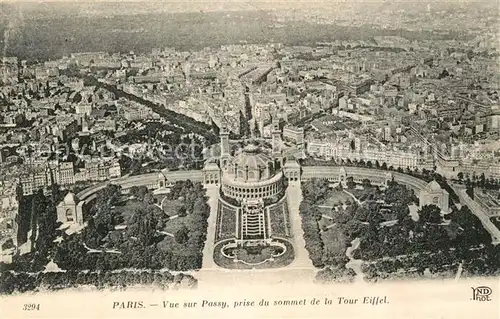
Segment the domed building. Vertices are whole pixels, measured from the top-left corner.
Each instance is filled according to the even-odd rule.
[[[284,165],[284,158],[279,150],[280,132],[274,129],[272,145],[268,147],[264,141],[245,141],[243,147],[231,154],[228,137],[224,129],[221,129],[221,137],[220,156],[218,162],[206,162],[204,170],[204,179],[207,184],[218,184],[220,189],[217,213],[216,238],[215,260],[220,262],[219,266],[231,268],[234,263],[240,262],[247,266],[268,264],[272,267],[281,256],[293,254],[293,247],[288,240],[291,236],[286,192],[287,180],[294,180],[292,170],[300,170],[300,166]]]
[[[264,199],[272,197],[282,193],[283,189],[283,173],[281,169],[281,159],[277,158],[273,158],[271,154],[262,147],[250,144],[237,153],[222,170],[221,188],[224,195],[237,200],[250,199]]]

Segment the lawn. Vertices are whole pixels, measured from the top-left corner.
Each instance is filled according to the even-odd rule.
[[[156,204],[160,204],[162,200],[166,197],[166,194],[157,194],[153,196],[154,200],[155,205]]]
[[[351,203],[353,200],[349,195],[342,191],[334,190],[333,189],[330,193],[330,197],[326,199],[323,203],[319,204],[319,206],[329,206],[340,205],[338,204],[345,203],[348,199]]]
[[[129,200],[122,202],[118,205],[115,206],[115,211],[119,213],[123,216],[125,222],[129,220],[130,216],[131,217],[135,210],[142,206],[143,204],[142,202],[135,200]]]
[[[324,228],[322,227],[327,227],[333,224],[334,224],[333,220],[325,218],[322,218],[318,223],[320,230]]]
[[[177,214],[178,210],[181,205],[182,207],[182,201],[176,200],[171,200],[164,198],[168,195],[164,194],[156,194],[158,195],[154,195],[154,202],[156,205],[160,205],[161,203],[163,211],[170,216],[178,215]]]
[[[334,211],[335,207],[333,210],[331,208],[323,207],[318,207],[318,211],[323,215],[328,216],[334,218]],[[337,209],[341,209],[340,205]]]
[[[219,203],[217,217],[216,237],[216,241],[219,241],[223,239],[232,238],[236,237],[236,214],[242,214],[233,208],[220,202]]]
[[[195,254],[199,252],[196,248],[191,245],[187,244],[181,244],[177,243],[173,237],[168,236],[164,236],[163,240],[157,244],[157,246],[159,250],[168,251],[175,255],[188,255]]]
[[[290,232],[289,231],[289,221],[288,210],[286,201],[273,207],[269,208],[270,221],[271,225],[271,233],[275,236],[284,237],[288,237]]]
[[[384,197],[383,192],[379,192],[377,188],[375,186],[365,187],[364,187],[360,186],[362,187],[357,187],[353,189],[348,189],[346,190],[355,196],[355,197],[361,201],[364,201],[370,199],[370,200],[374,200],[383,199]]]
[[[125,221],[127,221],[133,213],[135,209],[139,208],[143,203],[137,200],[133,199],[129,199],[121,202],[114,207],[115,211],[121,213]],[[178,200],[164,200],[162,207],[164,212],[168,215],[171,216],[177,215],[178,210],[183,204]],[[156,204],[160,204],[163,198],[159,196]]]
[[[158,244],[158,248],[170,251],[176,254],[188,255],[192,253],[196,253],[198,251],[191,249],[193,248],[186,244],[178,244],[173,237],[167,235]],[[114,208],[117,212],[121,213],[125,221],[126,221],[132,216],[133,212],[144,204],[137,200],[131,199],[122,202]],[[163,231],[173,235],[185,224],[188,228],[191,222],[191,216],[188,214],[187,216],[174,218],[167,221]],[[162,207],[164,211],[170,216],[176,215],[178,207],[182,206],[181,202],[177,200],[165,200]],[[158,199],[160,203],[164,196],[159,195]]]
[[[181,201],[177,200],[169,200],[167,199],[163,201],[162,207],[164,212],[170,216],[172,216],[177,215],[178,209],[183,205]]]
[[[164,231],[168,233],[175,234],[176,230],[177,231],[184,225],[189,228],[190,223],[192,218],[191,215],[188,215],[184,217],[178,217],[171,219],[168,220],[164,228]]]
[[[321,233],[322,239],[323,240],[325,253],[330,253],[336,255],[344,255],[346,251],[346,240],[344,236],[338,227],[334,226],[326,231]]]

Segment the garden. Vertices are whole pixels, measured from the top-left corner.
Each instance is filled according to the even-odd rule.
[[[222,240],[236,237],[236,215],[240,213],[239,209],[235,207],[228,205],[222,201],[219,200],[216,230],[216,242]]]
[[[63,235],[62,241],[55,250],[54,260],[61,269],[110,270],[123,268],[185,270],[197,269],[201,267],[202,251],[206,237],[208,215],[210,210],[205,197],[205,191],[200,183],[193,183],[189,180],[175,183],[161,206],[155,203],[154,195],[146,189],[134,189],[129,192],[129,196],[124,202],[121,190],[117,185],[111,185],[98,193],[87,224],[81,233],[70,235]]]
[[[285,238],[290,237],[290,222],[287,201],[282,201],[269,208],[269,214],[271,226],[271,235]]]
[[[444,275],[457,269],[459,263],[463,261],[464,273],[498,273],[500,267],[499,248],[491,245],[491,238],[477,218],[465,207],[458,209],[454,204],[452,214],[442,215],[438,207],[431,205],[420,207],[415,213],[417,217],[411,215],[409,207],[417,205],[418,201],[413,191],[392,180],[383,191],[364,180],[362,184],[348,183],[348,191],[359,199],[365,198],[364,202],[352,199],[347,205],[340,188],[332,189],[327,180],[313,179],[303,183],[303,200],[300,206],[300,212],[306,243],[306,248],[314,265],[321,269],[317,279],[332,282],[343,281],[350,279],[349,270],[345,269],[346,260],[346,249],[353,240],[359,239],[360,245],[354,252],[353,258],[363,260],[368,279],[373,280],[395,276],[401,276],[402,271],[415,276],[423,273]],[[342,279],[335,276],[347,276]],[[343,205],[337,205],[343,200]]]
[[[253,244],[248,243],[238,246],[234,240],[225,240],[218,243],[214,248],[214,262],[220,267],[231,269],[259,269],[280,268],[290,265],[294,259],[294,252],[293,245],[286,240],[278,239],[273,239],[270,244],[265,243]]]

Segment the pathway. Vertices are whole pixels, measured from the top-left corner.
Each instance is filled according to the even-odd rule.
[[[299,206],[302,200],[302,191],[300,186],[300,182],[289,182],[287,190],[287,197],[289,208],[289,213],[292,235],[293,233],[293,241],[295,252],[295,258],[293,262],[289,267],[309,267],[312,269],[314,269],[308,253],[305,247],[304,232],[302,228],[302,223],[301,218],[299,212]]]
[[[163,205],[165,201],[167,198],[167,196],[165,196],[160,203],[161,204],[154,203],[155,206],[159,208],[164,212]]]
[[[463,271],[463,263],[462,261],[459,265],[455,278],[456,283],[460,278]]]
[[[170,233],[163,231],[157,231],[157,233],[168,236],[174,238],[175,236],[171,233]]]
[[[248,269],[244,270],[219,268],[213,261],[213,251],[215,239],[215,235],[218,197],[218,188],[214,185],[206,185],[207,195],[209,197],[208,204],[210,205],[211,211],[208,221],[208,227],[207,240],[203,252],[203,259],[202,268],[192,275],[199,280],[199,286],[210,287],[214,287],[227,286],[234,287],[235,284],[252,286],[257,285],[264,285],[266,286],[285,283],[294,285],[302,283],[309,283],[313,282],[317,269],[313,266],[308,253],[305,248],[305,244],[299,211],[299,206],[302,199],[302,194],[299,182],[290,182],[288,187],[287,194],[290,216],[290,225],[292,233],[294,237],[292,241],[294,245],[295,253],[295,258],[291,265],[282,268],[270,269]]]
[[[83,244],[84,248],[86,248],[88,250],[87,253],[108,253],[121,254],[121,252],[115,249],[103,250],[105,249],[98,250],[100,249],[95,249],[88,247],[84,242]]]
[[[365,276],[362,270],[362,265],[363,261],[354,259],[353,254],[354,251],[359,248],[360,242],[360,240],[361,239],[357,238],[351,242],[351,246],[347,248],[346,252],[346,256],[348,257],[350,261],[346,264],[346,268],[350,268],[351,269],[356,273],[355,282],[358,283],[363,283],[365,282],[364,277]]]
[[[363,203],[351,193],[344,189],[343,188],[343,192],[347,194],[355,200],[358,205],[360,205]]]
[[[203,251],[202,269],[207,269],[218,268],[215,264],[213,259],[215,239],[216,227],[217,210],[219,191],[217,185],[206,185],[207,195],[209,197],[208,202],[210,209],[210,214],[208,218],[207,237]]]

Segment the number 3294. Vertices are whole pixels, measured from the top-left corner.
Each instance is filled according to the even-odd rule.
[[[24,304],[23,309],[25,311],[31,311],[40,310],[40,304]]]

